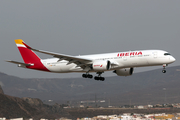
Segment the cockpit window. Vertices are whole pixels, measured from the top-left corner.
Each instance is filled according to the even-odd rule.
[[[169,53],[164,53],[165,57],[167,55],[172,55]]]

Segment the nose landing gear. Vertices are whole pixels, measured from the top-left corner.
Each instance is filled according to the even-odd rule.
[[[162,73],[166,73],[166,69],[165,71],[166,67],[166,66],[169,66],[167,64],[163,64],[163,68]]]

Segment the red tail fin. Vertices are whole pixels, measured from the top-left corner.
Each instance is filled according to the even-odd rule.
[[[49,71],[41,62],[41,60],[30,48],[30,47],[25,44],[24,44],[23,40],[19,39],[18,39],[16,40],[15,41],[15,42],[20,52],[23,59],[26,64],[32,64],[32,66],[28,66],[27,68],[36,69],[38,70]]]
[[[40,59],[33,51],[29,49],[23,44],[23,40],[19,39],[18,39],[16,40],[15,41],[15,42],[18,48],[25,63],[29,64],[30,63],[34,63],[40,60]]]

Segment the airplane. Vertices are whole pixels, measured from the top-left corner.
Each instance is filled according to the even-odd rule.
[[[21,39],[16,39],[15,42],[17,46],[24,61],[24,63],[10,60],[6,61],[16,64],[20,67],[37,70],[49,72],[60,73],[67,73],[76,72],[85,73],[81,75],[84,78],[94,78],[92,77],[94,76],[89,73],[96,72],[98,75],[94,77],[95,81],[96,80],[104,81],[106,79],[100,75],[106,71],[112,71],[119,76],[128,76],[132,75],[135,67],[156,66],[162,65],[163,67],[162,73],[166,73],[166,66],[171,63],[175,62],[176,59],[169,53],[165,51],[161,50],[140,50],[132,51],[120,52],[110,53],[100,54],[84,55],[74,56],[62,54],[35,49],[29,46]],[[40,59],[33,51],[42,53],[53,56],[55,58],[45,59]]]

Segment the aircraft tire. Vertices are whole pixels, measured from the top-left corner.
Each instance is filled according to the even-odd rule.
[[[94,78],[95,80],[99,80],[99,77],[95,76]]]
[[[100,80],[103,81],[106,79],[103,77],[99,77]]]
[[[93,78],[93,76],[89,74],[86,76],[89,78]]]
[[[87,78],[88,76],[86,74],[82,74],[83,79],[84,78]]]
[[[163,73],[166,73],[166,70],[162,70]]]
[[[104,81],[105,79],[106,78],[102,77],[95,76],[94,79],[97,80]]]

